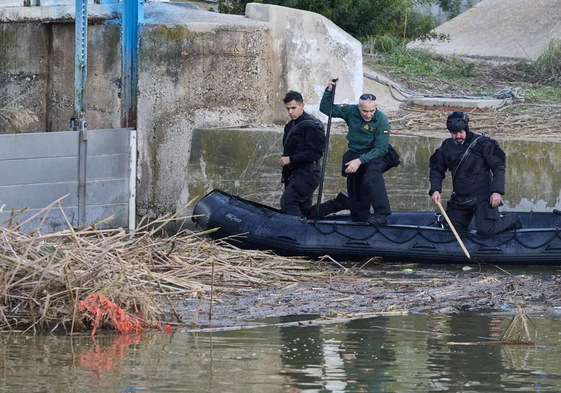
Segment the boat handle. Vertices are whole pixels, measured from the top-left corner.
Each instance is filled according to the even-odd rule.
[[[436,247],[432,244],[420,244],[416,243],[410,247],[410,249],[423,250],[436,250]]]

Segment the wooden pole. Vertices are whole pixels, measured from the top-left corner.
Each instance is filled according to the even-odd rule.
[[[472,259],[469,253],[463,243],[456,230],[451,222],[442,205],[439,201],[437,204],[442,213],[456,238],[468,259]]]
[[[316,218],[319,213],[323,190],[324,180],[326,167],[329,142],[332,117],[334,101],[336,87],[336,83],[339,79],[332,79],[333,84],[331,92],[332,92],[331,103],[328,119],[326,134],[326,139],[324,152],[322,164],[321,173],[317,198],[316,213]]]

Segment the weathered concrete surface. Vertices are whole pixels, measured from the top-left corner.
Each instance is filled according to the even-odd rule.
[[[185,204],[193,194],[188,189],[193,175],[187,167],[191,154],[196,153],[191,147],[192,129],[197,128],[283,123],[288,119],[281,100],[288,89],[303,91],[309,112],[318,114],[319,101],[332,70],[342,70],[348,90],[338,91],[338,97],[358,98],[362,89],[362,58],[360,44],[323,17],[312,13],[282,7],[253,4],[248,6],[248,17],[211,13],[190,8],[183,4],[147,4],[146,17],[142,30],[139,111],[139,182],[137,204],[140,213],[155,216],[175,210]],[[224,164],[228,162],[228,155],[218,148],[214,153]]]
[[[45,23],[55,21],[59,22],[64,21],[73,21],[75,14],[75,6],[73,1],[62,4],[51,4],[42,0],[42,6],[23,6],[23,0],[18,0],[17,5],[15,1],[11,3],[0,4],[0,22],[20,22],[24,21]],[[88,20],[103,20],[116,18],[122,9],[122,5],[115,2],[112,4],[88,4]]]
[[[70,130],[69,121],[74,111],[74,23],[54,23],[0,23],[0,90],[1,104],[17,99],[18,103],[34,112],[38,119],[17,132],[58,131]],[[88,35],[88,62],[90,66],[86,85],[87,97],[87,118],[90,128],[120,128],[120,101],[119,97],[120,75],[120,30],[118,25],[90,24]],[[0,132],[16,132],[10,128],[0,128]]]
[[[255,201],[278,207],[281,195],[278,159],[281,153],[281,128],[274,130],[269,129],[248,131],[240,130],[196,130],[193,136],[191,157],[188,168],[190,179],[188,190],[190,197],[201,197],[215,187]],[[506,191],[504,198],[504,210],[533,211],[550,211],[554,208],[561,209],[561,143],[527,140],[498,140],[507,156]],[[435,206],[428,196],[429,183],[428,178],[430,156],[448,134],[444,130],[441,137],[416,137],[392,135],[391,142],[401,155],[401,165],[386,172],[384,176],[393,211],[435,211]],[[331,135],[326,172],[324,193],[327,200],[345,188],[345,179],[340,175],[341,158],[347,147],[346,135],[338,133]],[[444,183],[443,194],[447,199],[452,191],[449,172]]]
[[[469,57],[501,60],[508,59],[524,59],[535,60],[543,53],[551,39],[561,39],[561,8],[559,0],[483,0],[472,8],[453,19],[441,25],[434,30],[437,34],[448,34],[451,40],[442,42],[432,40],[424,42],[418,41],[411,43],[407,47],[426,48],[444,55],[459,55]]]
[[[412,97],[410,101],[417,105],[430,106],[441,106],[459,108],[488,108],[499,107],[505,101],[501,99],[487,99],[483,98],[479,99],[472,99],[450,98],[426,97]]]
[[[281,101],[286,91],[295,90],[302,93],[307,104],[306,111],[320,118],[325,118],[319,111],[319,102],[330,77],[338,76],[340,81],[337,91],[338,102],[354,103],[363,92],[362,57],[362,47],[360,42],[342,30],[325,17],[315,13],[277,6],[251,3],[246,6],[246,17],[269,23],[272,52],[272,81],[275,94],[273,103],[276,113],[284,113],[285,109]],[[285,120],[284,116],[276,119]]]
[[[192,175],[187,169],[191,151],[192,130],[196,127],[225,127],[283,123],[288,119],[281,100],[288,89],[303,90],[310,113],[317,104],[329,76],[341,70],[342,85],[351,86],[339,89],[337,96],[354,101],[362,91],[362,59],[360,44],[323,17],[307,12],[274,6],[254,5],[262,13],[257,20],[241,16],[221,14],[200,10],[188,3],[145,3],[145,18],[141,25],[138,110],[138,163],[137,212],[155,217],[175,210],[189,200],[188,184]],[[24,132],[67,130],[74,110],[74,6],[50,3],[32,7],[0,7],[0,95],[4,102],[21,96],[21,103],[36,114],[39,120],[17,131]],[[88,5],[90,20],[88,32],[88,75],[86,89],[86,118],[90,129],[120,128],[121,124],[121,74],[120,19],[101,22],[97,19],[121,17],[112,11],[119,3]],[[0,132],[16,132],[5,126]]]
[[[255,121],[260,124],[272,120],[271,103],[274,99],[271,86],[270,43],[267,24],[239,16],[218,14],[186,7],[180,4],[147,4],[145,21],[141,33],[138,114],[139,185],[137,189],[137,205],[139,213],[154,216],[167,212],[174,212],[187,201],[185,186],[191,175],[186,169],[191,153],[191,140],[193,127],[244,125]]]

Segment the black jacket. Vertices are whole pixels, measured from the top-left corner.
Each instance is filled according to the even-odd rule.
[[[323,155],[326,140],[323,123],[319,120],[304,112],[301,116],[287,123],[284,129],[283,142],[283,156],[290,156],[290,163],[283,168],[283,180],[287,180],[290,178],[292,171],[308,166],[312,163],[317,162]]]
[[[456,144],[452,138],[446,139],[430,158],[430,195],[436,191],[442,192],[442,182],[445,177],[445,172],[449,169],[452,174],[454,193],[461,196],[470,197],[486,197],[495,192],[504,195],[505,179],[505,154],[496,141],[488,137],[468,131],[463,145]],[[464,153],[469,149],[468,154]]]

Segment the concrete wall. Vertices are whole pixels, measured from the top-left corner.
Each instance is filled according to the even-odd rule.
[[[249,20],[241,16],[213,14],[172,5],[154,4],[146,7],[146,20],[141,35],[138,115],[139,182],[137,204],[140,213],[157,216],[165,212],[173,212],[189,200],[185,190],[190,174],[186,169],[191,153],[192,130],[196,127],[244,125],[268,122],[272,117],[271,102],[275,100],[272,85],[272,68],[270,62],[270,41],[268,35],[268,27],[265,23]]]
[[[145,18],[141,25],[138,110],[138,167],[137,212],[155,217],[173,211],[188,201],[193,194],[188,190],[192,175],[189,168],[192,150],[193,129],[197,128],[254,126],[288,121],[286,111],[281,101],[288,89],[303,91],[309,112],[316,113],[320,98],[330,75],[342,77],[336,100],[354,102],[362,92],[362,57],[360,43],[321,16],[308,12],[258,4],[248,4],[248,17],[213,13],[197,9],[188,3],[145,3]],[[34,7],[0,7],[0,95],[0,106],[13,98],[21,97],[20,103],[35,113],[38,119],[17,132],[56,131],[68,130],[74,104],[74,7],[64,0],[65,4]],[[89,4],[87,99],[85,118],[90,129],[120,128],[121,124],[121,67],[119,3]],[[0,124],[0,133],[17,131]],[[223,151],[209,152],[225,158]]]
[[[52,22],[73,21],[75,12],[75,2],[71,0],[70,1],[54,0],[42,0],[40,6],[23,6],[23,0],[3,0],[0,4],[0,22],[26,22],[35,21],[43,23]],[[115,18],[120,13],[121,5],[118,1],[110,0],[102,0],[100,4],[94,4],[89,0],[87,9],[89,20],[105,20]]]
[[[242,130],[197,130],[193,137],[193,152],[189,165],[190,178],[189,191],[191,196],[203,196],[215,187],[274,207],[280,207],[280,168],[277,161],[282,151],[282,136],[280,128],[276,133],[269,129],[250,132]],[[561,142],[525,140],[498,140],[507,155],[506,188],[504,210],[531,211],[550,211],[554,208],[561,209]],[[441,137],[417,137],[392,135],[391,142],[401,156],[402,164],[383,174],[393,211],[431,211],[437,209],[428,195],[429,183],[429,157],[448,134],[444,131]],[[340,190],[346,188],[345,178],[340,175],[341,158],[347,147],[346,134],[335,134],[331,136],[326,171],[324,195],[328,199],[335,196]],[[443,185],[443,197],[447,200],[451,193],[451,177],[449,171]]]
[[[430,49],[439,54],[448,55],[459,55],[469,57],[502,60],[520,59],[535,60],[546,50],[551,39],[561,40],[561,8],[559,0],[533,0],[529,2],[525,0],[483,0],[473,7],[455,18],[441,25],[434,30],[437,34],[448,34],[451,40],[445,41],[431,40],[423,42],[419,41],[408,44],[409,48],[423,48]]]
[[[0,122],[0,133],[50,131],[70,130],[69,121],[74,112],[74,24],[65,22],[53,23],[25,22],[16,23],[0,23],[0,106],[14,100],[31,111],[38,117],[38,121],[31,122],[21,129],[15,130]],[[120,26],[95,23],[89,25],[88,38],[88,62],[91,66],[88,71],[87,86],[87,118],[90,128],[120,128],[120,100],[119,96],[120,76]]]
[[[285,110],[281,100],[287,90],[296,90],[303,94],[306,104],[306,111],[321,118],[325,118],[319,111],[319,101],[331,76],[338,76],[340,81],[337,91],[337,102],[355,103],[363,92],[362,46],[360,42],[342,30],[329,20],[318,14],[277,6],[251,3],[246,6],[246,17],[266,22],[270,29],[270,37],[272,49],[273,85],[275,93],[275,120],[284,120],[287,116],[280,116]]]

